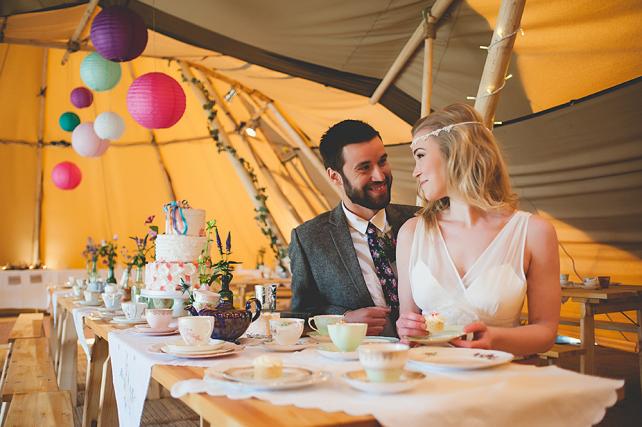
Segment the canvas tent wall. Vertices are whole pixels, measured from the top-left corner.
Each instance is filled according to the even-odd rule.
[[[610,273],[617,282],[642,283],[640,216],[642,212],[639,102],[642,43],[639,26],[642,4],[637,1],[596,2],[587,0],[560,2],[529,0],[521,20],[524,36],[517,35],[509,72],[513,75],[502,91],[496,118],[504,123],[495,131],[508,157],[514,186],[523,198],[522,208],[539,212],[553,220],[561,240],[582,275]],[[141,14],[153,32],[145,56],[183,59],[215,71],[223,79],[212,79],[222,94],[230,88],[230,79],[266,95],[281,107],[312,147],[329,124],[348,117],[365,119],[378,127],[390,149],[395,174],[393,200],[413,203],[415,190],[407,148],[410,124],[418,117],[423,53],[420,47],[376,107],[367,102],[399,51],[421,21],[421,11],[433,3],[417,1],[235,1],[130,1],[127,5]],[[45,182],[43,245],[44,261],[50,265],[79,265],[82,239],[88,234],[107,236],[114,231],[126,235],[141,231],[140,222],[167,200],[154,149],[147,144],[115,148],[133,142],[149,142],[149,135],[129,121],[127,135],[100,161],[79,160],[87,179],[74,194],[58,192]],[[20,110],[5,102],[0,107],[0,139],[35,143],[43,51],[41,46],[64,48],[86,6],[85,2],[47,1],[51,11],[37,13],[44,3],[9,1],[0,5],[4,21],[4,43],[0,46],[2,99],[21,100]],[[201,206],[237,236],[239,258],[249,261],[265,241],[254,225],[252,208],[228,163],[204,140],[160,146],[179,196]],[[435,41],[433,107],[438,108],[476,94],[486,54],[479,46],[488,45],[500,2],[485,0],[456,1],[439,22]],[[0,149],[3,200],[11,201],[12,209],[3,209],[0,233],[7,238],[0,251],[0,263],[30,259],[33,229],[33,192],[36,169],[33,145],[3,144]],[[56,128],[57,115],[67,107],[65,93],[78,82],[77,68],[84,52],[72,54],[69,67],[60,67],[61,50],[50,49],[47,71],[48,87],[45,142],[69,138]],[[207,136],[200,107],[187,86],[188,110],[184,121],[155,137],[160,143]],[[314,206],[293,195],[294,208],[307,220],[322,204],[312,194],[319,189],[332,201],[333,194],[307,164],[317,188],[308,189],[302,181],[297,181]],[[178,76],[176,63],[145,58],[134,62],[134,73],[160,69]],[[99,108],[113,106],[125,112],[122,100],[128,76],[113,93],[99,96]],[[271,156],[266,142],[255,141],[289,195],[281,163]],[[69,149],[46,147],[45,178],[56,161],[73,155]],[[296,221],[273,199],[268,201],[286,235]],[[247,120],[249,116],[237,97],[231,107],[237,116]],[[562,253],[562,270],[571,272],[570,259]],[[283,131],[270,140],[292,143]],[[96,112],[87,111],[83,118],[90,119]],[[266,122],[278,128],[272,116]]]

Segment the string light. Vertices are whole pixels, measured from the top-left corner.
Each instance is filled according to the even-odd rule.
[[[232,86],[224,96],[224,99],[228,102],[230,102],[237,92],[234,86]]]
[[[245,128],[245,132],[248,136],[252,137],[256,137],[257,133],[255,129],[252,127],[249,126]]]
[[[480,99],[481,98],[487,97],[498,93],[505,87],[506,83],[506,81],[513,77],[512,73],[505,76],[501,86],[493,91],[490,87],[486,89],[486,94],[481,95]],[[474,96],[467,96],[466,99],[469,100],[475,100],[478,98]]]
[[[505,40],[515,36],[518,32],[519,33],[523,36],[525,34],[522,28],[520,28],[515,31],[505,36],[501,35],[502,31],[501,30],[497,30],[497,34],[499,38],[487,46],[479,46],[480,49],[487,50],[500,43]]]

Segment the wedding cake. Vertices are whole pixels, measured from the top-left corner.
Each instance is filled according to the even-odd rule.
[[[198,260],[208,240],[205,236],[205,211],[201,209],[192,209],[186,201],[169,203],[163,207],[166,216],[165,233],[158,235],[155,241],[156,260],[147,264],[145,270],[145,293],[157,295],[164,294],[170,295],[182,292],[181,279],[191,286],[198,288],[199,282]]]

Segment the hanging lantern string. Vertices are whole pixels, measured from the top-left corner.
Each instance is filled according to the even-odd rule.
[[[185,235],[188,229],[188,226],[183,210],[189,208],[189,203],[185,200],[179,201],[173,201],[163,206],[163,209],[166,215],[166,220],[170,222],[172,227],[178,234]]]

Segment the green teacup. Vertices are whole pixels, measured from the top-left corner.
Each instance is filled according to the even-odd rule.
[[[338,349],[344,352],[351,352],[357,349],[365,337],[368,325],[367,323],[345,323],[341,322],[327,325],[328,332],[332,341]]]
[[[328,336],[328,331],[327,326],[338,322],[344,320],[344,315],[317,315],[308,319],[308,324],[311,328],[319,333],[319,335]]]

